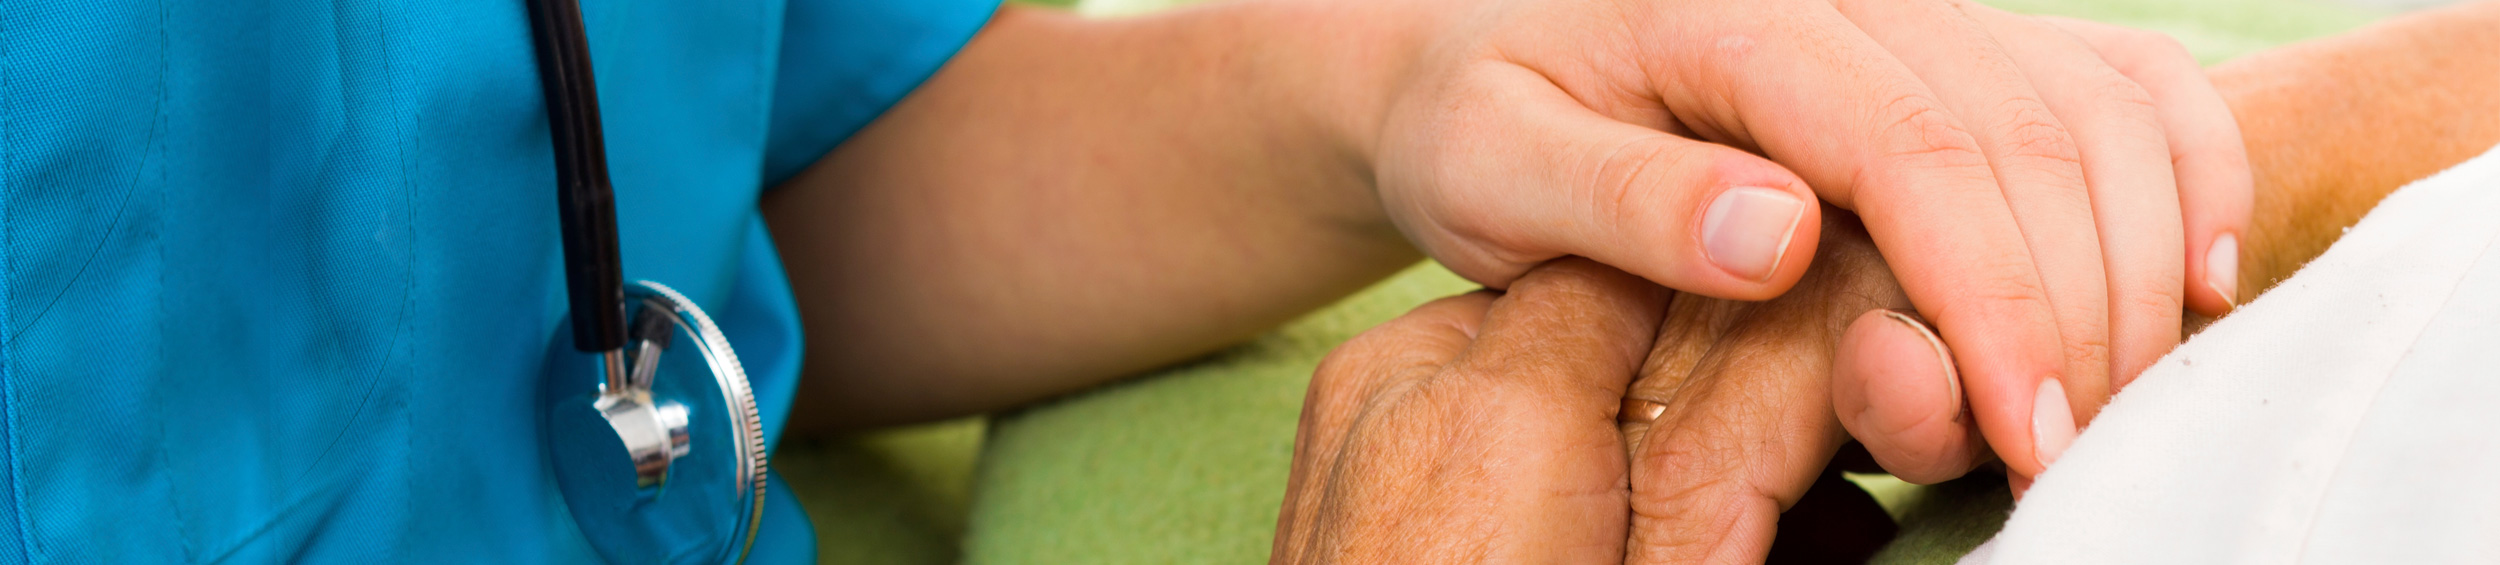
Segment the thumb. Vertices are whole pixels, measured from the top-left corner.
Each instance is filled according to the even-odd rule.
[[[1864,313],[1844,331],[1833,357],[1832,402],[1839,421],[1885,470],[1910,483],[1931,484],[1959,477],[1979,463],[1986,451],[1974,419],[1967,416],[1965,401],[1949,349],[1932,328],[1912,314],[1878,308]]]
[[[1540,261],[1564,255],[1584,256],[1679,291],[1735,300],[1763,300],[1779,295],[1802,277],[1819,236],[1820,212],[1812,191],[1790,171],[1760,156],[1611,119],[1593,111],[1525,68],[1479,74],[1485,81],[1510,82],[1476,90],[1485,101],[1446,115],[1463,122],[1431,130],[1460,132],[1434,141],[1440,180],[1425,212],[1434,233],[1415,234],[1427,251],[1462,275],[1490,285],[1504,284]]]

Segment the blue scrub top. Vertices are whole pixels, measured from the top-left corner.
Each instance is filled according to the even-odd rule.
[[[0,379],[0,562],[595,562],[556,493],[538,432],[536,389],[564,307],[550,142],[522,0],[138,1],[43,0],[0,3]],[[777,438],[796,386],[801,344],[793,300],[756,206],[758,192],[817,159],[929,75],[985,22],[995,0],[584,0],[619,207],[626,276],[671,284],[710,309],[737,347],[759,394],[768,436]],[[761,563],[812,561],[812,530],[778,483],[755,552]]]

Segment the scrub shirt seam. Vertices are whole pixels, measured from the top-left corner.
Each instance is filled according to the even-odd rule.
[[[149,123],[149,131],[143,143],[138,165],[132,172],[129,184],[103,234],[59,291],[46,301],[44,306],[22,327],[11,329],[5,337],[11,339],[48,319],[48,315],[80,280],[84,280],[87,274],[112,240],[112,236],[122,228],[131,204],[136,198],[139,183],[150,160],[150,148],[157,147],[165,114],[164,101],[169,97],[166,80],[168,65],[166,52],[170,43],[166,30],[166,12],[163,2],[159,0],[159,51],[158,92]]]
[[[157,418],[153,449],[156,477],[166,488],[168,513],[174,520],[176,542],[186,563],[196,562],[197,553],[192,543],[192,533],[188,519],[182,512],[180,489],[165,449],[166,419]],[[141,155],[143,168],[149,154],[159,150],[161,129],[168,123],[164,105],[170,94],[168,84],[170,38],[167,30],[170,26],[169,10],[163,0],[158,0],[159,60],[157,97],[154,114],[151,118],[149,139]],[[156,254],[156,288],[154,292],[158,337],[155,370],[161,379],[168,365],[165,337],[169,335],[164,295],[166,271],[162,237],[163,217],[159,216],[157,229],[149,231],[150,247]],[[166,210],[168,165],[161,161],[157,163],[159,180],[157,190],[160,210]],[[136,195],[124,199],[125,210]],[[151,387],[151,393],[162,393],[162,387]],[[115,225],[121,223],[118,211]]]
[[[419,106],[411,106],[404,114],[393,112],[394,126],[405,142],[399,146],[400,167],[402,176],[401,189],[406,222],[403,243],[407,263],[403,272],[403,298],[397,332],[410,334],[407,340],[393,339],[408,351],[407,378],[398,382],[405,388],[418,370],[415,364],[415,341],[423,334],[409,331],[414,323],[411,314],[416,294],[418,259],[416,245],[418,230],[416,208],[415,167],[412,154],[419,152],[421,128],[407,128],[411,120],[421,121]],[[414,516],[415,473],[408,458],[415,450],[413,428],[414,411],[409,405],[411,395],[404,393],[395,396],[398,402],[403,446],[401,452],[401,516]],[[403,93],[397,76],[399,60],[390,56],[392,48],[388,22],[377,26],[384,52],[384,74],[395,107],[401,107]],[[385,378],[387,373],[376,378]]]
[[[8,1],[0,0],[0,408],[5,410],[6,426],[0,433],[0,441],[5,441],[8,457],[11,530],[17,537],[15,561],[21,564],[32,561],[29,546],[32,537],[24,503],[24,478],[18,439],[19,409],[10,355],[14,332],[10,330],[12,319],[10,286],[16,272],[13,231],[14,208],[11,204],[13,189],[8,177],[15,169],[16,152],[6,150],[15,130],[11,127],[15,112],[13,82],[14,54],[5,38],[9,37]]]
[[[192,545],[188,521],[179,502],[181,489],[171,478],[174,474],[162,445],[166,432],[164,419],[157,420],[156,462],[164,470],[159,476],[165,484],[169,498],[167,507],[175,522],[177,538],[184,553],[184,562],[194,562],[196,554]],[[160,372],[169,366],[166,349],[161,340],[172,333],[168,327],[164,296],[165,282],[164,252],[160,225],[160,229],[151,232],[151,245],[157,256],[157,267],[155,306],[160,343],[157,349],[157,368]],[[159,166],[159,210],[167,210],[166,191],[161,188],[167,177],[164,166]],[[151,387],[153,393],[161,393],[163,387]]]
[[[400,186],[408,224],[403,243],[407,252],[401,307],[393,326],[392,341],[376,369],[376,373],[337,435],[332,437],[314,461],[315,467],[327,460],[347,437],[347,427],[352,427],[373,407],[374,397],[389,374],[393,353],[406,347],[413,372],[414,342],[408,331],[415,294],[415,247],[413,163],[409,146],[415,144],[415,135],[406,128],[407,121],[400,111],[389,112],[394,131],[403,142],[396,144],[402,176]],[[228,543],[213,561],[223,561],[272,530],[289,515],[318,498],[319,491],[299,492],[275,513],[241,536]],[[375,28],[381,44],[382,72],[395,110],[401,107],[400,88],[395,74],[396,62],[391,53],[387,15],[377,13]],[[404,516],[413,516],[414,472],[402,460],[403,491]],[[413,453],[413,426],[402,426],[404,453]],[[405,395],[399,397],[402,424],[412,423]],[[293,483],[300,483],[313,469],[307,468]]]
[[[375,373],[359,397],[355,407],[336,434],[330,438],[313,462],[291,482],[300,482],[337,450],[346,439],[349,431],[373,406],[374,398],[390,371],[391,353],[410,343],[407,330],[414,297],[413,287],[415,256],[405,258],[401,307],[392,326],[391,343],[383,349],[384,355],[375,368]],[[399,87],[392,70],[394,66],[385,15],[377,12],[374,28],[379,40],[383,76],[390,92],[393,108],[399,106]],[[409,177],[407,142],[397,143],[401,164],[401,190],[404,198],[412,198],[413,192]],[[257,538],[279,519],[274,515],[251,533],[245,535],[231,547],[225,548],[221,555],[229,555],[242,545]],[[398,111],[389,113],[395,133],[405,136],[405,121]],[[280,514],[289,513],[307,499],[309,495],[300,495]],[[416,233],[411,224],[403,237],[412,241]],[[413,244],[409,243],[409,251],[413,254]],[[406,410],[402,410],[402,417],[407,418]]]

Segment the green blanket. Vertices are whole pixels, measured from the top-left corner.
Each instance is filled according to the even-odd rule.
[[[1304,385],[1317,360],[1336,343],[1429,299],[1470,290],[1473,286],[1428,262],[1253,341],[1198,361],[995,416],[781,446],[775,465],[803,501],[820,534],[820,556],[825,563],[1253,563],[1265,561],[1286,476]],[[2298,0],[1996,0],[1990,3],[2019,12],[2066,15],[2164,31],[2177,37],[2207,64],[2287,41],[2342,31],[2380,16],[2377,11]],[[2011,501],[2001,486],[1975,480],[1921,488],[1880,476],[1852,477],[1873,492],[1902,523],[1902,535],[1876,561],[1888,563],[1946,563],[1997,530]],[[1090,14],[1132,13],[1175,4],[1167,0],[1088,1],[1078,8]]]

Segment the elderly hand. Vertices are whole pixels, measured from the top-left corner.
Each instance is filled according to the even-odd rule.
[[[1435,301],[1345,343],[1323,360],[1310,386],[1296,440],[1293,468],[1272,552],[1277,563],[1617,562],[1622,560],[1627,520],[1625,452],[1616,428],[1616,409],[1653,336],[1668,292],[1610,268],[1575,258],[1550,263],[1521,276],[1506,294],[1480,292]]]
[[[1481,292],[1437,301],[1348,342],[1328,356],[1310,386],[1273,556],[1277,562],[1516,560],[1525,556],[1562,561],[1659,563],[1760,561],[1770,549],[1781,514],[1803,498],[1854,429],[1872,450],[1913,455],[1886,462],[1889,470],[1917,483],[1957,477],[1990,457],[1965,409],[1950,353],[1925,322],[1899,310],[1910,303],[1852,214],[1826,213],[1817,266],[1779,299],[1757,304],[1672,293],[1575,257],[1537,268],[1504,295]],[[1649,326],[1657,339],[1643,356],[1636,349]]]
[[[1919,385],[1888,393],[1945,396],[1952,373],[1930,331],[1894,309],[1908,304],[1853,215],[1827,214],[1816,268],[1780,299],[1753,304],[1669,292],[1577,257],[1540,266],[1503,295],[1482,292],[1436,301],[1344,344],[1323,362],[1307,395],[1290,482],[1272,553],[1276,562],[1447,562],[1465,559],[1615,562],[1758,562],[1768,550],[1779,515],[1806,494],[1846,436],[1833,414],[1833,358],[1896,371],[1887,381]],[[1935,455],[1966,470],[1985,454],[1955,397],[1940,420],[1965,434],[1961,452]],[[1904,410],[1937,410],[1933,403],[1903,402]]]
[[[1763,303],[1735,302],[1679,293],[1671,299],[1656,344],[1626,394],[1621,415],[1629,462],[1633,519],[1627,557],[1634,563],[1759,562],[1769,550],[1780,515],[1804,496],[1840,446],[1850,439],[1840,420],[1862,414],[1834,414],[1835,393],[1853,403],[1866,400],[1867,389],[1834,390],[1835,374],[1851,383],[1895,386],[1875,394],[1897,412],[1933,417],[1918,424],[1943,426],[1963,434],[1951,453],[1919,452],[1934,468],[1913,469],[1910,478],[1924,482],[1960,475],[1986,453],[1962,408],[1946,351],[1922,321],[1896,310],[1909,304],[1860,226],[1846,212],[1828,215],[1815,267],[1785,296]],[[1881,435],[1869,442],[1870,449],[1899,447]],[[1838,367],[1869,367],[1891,372],[1875,376]]]
[[[1389,65],[1381,108],[1349,128],[1358,154],[1372,156],[1387,213],[1426,252],[1471,279],[1499,288],[1541,261],[1568,254],[1588,257],[1684,292],[1753,301],[1777,295],[1803,276],[1817,239],[1818,200],[1858,213],[1914,306],[1961,355],[1957,367],[1978,428],[2019,480],[2044,470],[2114,389],[2177,344],[2181,306],[2216,315],[2229,307],[2251,195],[2245,157],[2229,112],[2185,52],[2167,39],[2075,22],[2018,16],[1959,0],[1793,0],[1730,3],[1620,0],[1604,2],[1363,3],[1357,21],[1422,21],[1411,45],[1347,54],[1360,67],[1404,55],[1408,62]],[[1876,455],[1892,461],[1928,456],[1895,451]]]

